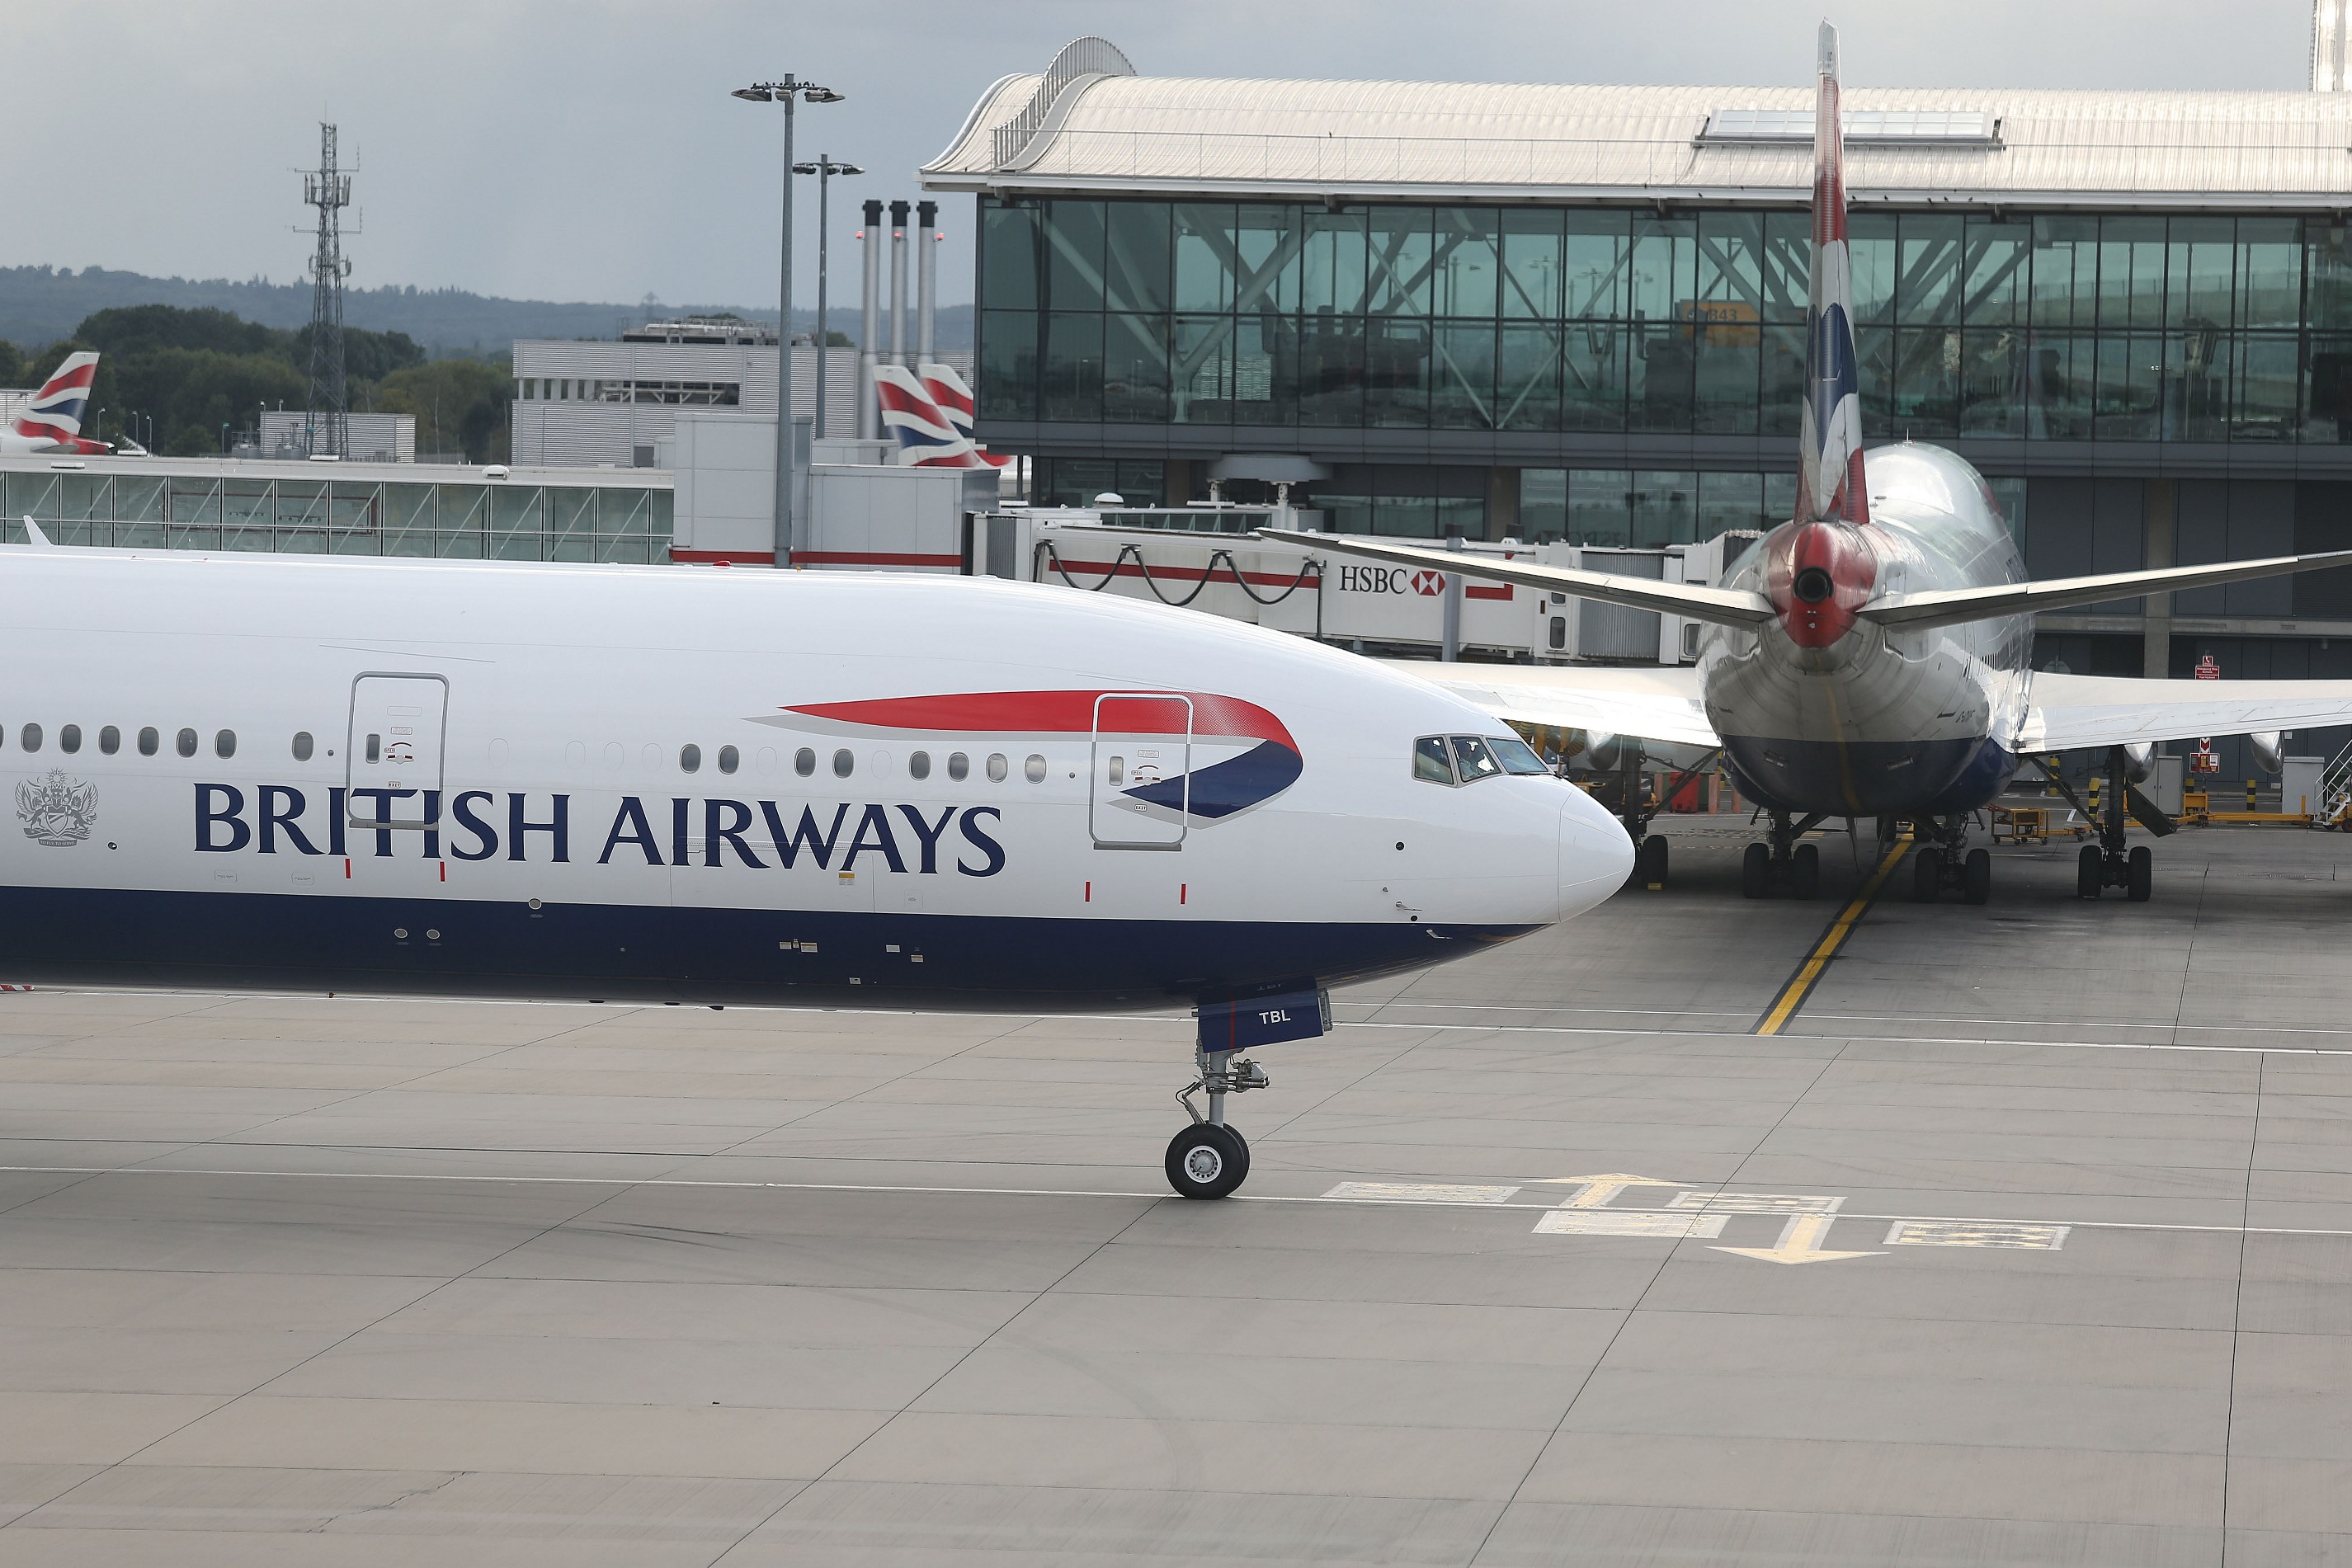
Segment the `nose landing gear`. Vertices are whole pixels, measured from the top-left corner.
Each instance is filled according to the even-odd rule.
[[[1225,1197],[1239,1187],[1250,1170],[1250,1150],[1241,1134],[1224,1121],[1224,1097],[1269,1086],[1270,1079],[1257,1064],[1228,1051],[1197,1051],[1198,1078],[1176,1095],[1193,1123],[1177,1134],[1168,1146],[1163,1167],[1172,1189],[1181,1197],[1204,1200]],[[1210,1107],[1206,1116],[1192,1103],[1192,1095],[1207,1089]]]

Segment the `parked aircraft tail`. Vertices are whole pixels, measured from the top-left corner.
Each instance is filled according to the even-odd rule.
[[[88,408],[99,352],[84,350],[68,354],[10,426],[16,434],[37,440],[68,444],[78,439]]]
[[[1868,523],[1845,202],[1836,30],[1825,21],[1819,33],[1819,63],[1805,402],[1801,414],[1799,521],[1825,521],[1833,517],[1855,524]]]

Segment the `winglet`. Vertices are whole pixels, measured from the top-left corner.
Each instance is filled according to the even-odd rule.
[[[26,531],[28,543],[40,548],[56,548],[29,514],[23,517],[24,525]]]

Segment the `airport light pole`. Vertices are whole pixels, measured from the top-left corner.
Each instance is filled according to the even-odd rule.
[[[779,346],[779,397],[773,556],[773,566],[782,570],[791,565],[793,529],[793,495],[795,462],[793,413],[791,305],[794,162],[793,152],[793,112],[797,100],[804,96],[811,103],[834,103],[845,99],[838,91],[788,75],[782,80],[759,83],[732,90],[731,96],[751,102],[782,102],[785,110],[783,146],[783,193],[781,242]]]
[[[833,161],[828,153],[822,153],[814,162],[793,164],[794,173],[817,173],[820,183],[820,209],[819,267],[816,322],[817,372],[814,436],[820,439],[825,436],[829,357],[828,305],[829,179],[835,175],[854,176],[865,172],[859,166]]]

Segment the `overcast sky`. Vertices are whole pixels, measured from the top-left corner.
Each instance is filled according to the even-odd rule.
[[[308,251],[298,169],[316,161],[318,119],[338,120],[365,230],[348,243],[355,286],[413,285],[560,300],[772,303],[775,295],[781,110],[728,98],[746,79],[793,70],[849,94],[845,104],[800,110],[801,156],[826,150],[870,172],[835,185],[835,298],[856,307],[855,197],[916,197],[913,170],[943,148],[982,92],[1002,74],[1039,70],[1070,37],[1098,32],[1121,47],[1143,74],[1629,83],[1796,84],[1809,79],[1821,0],[415,0],[362,5],[335,0],[81,0],[9,8],[9,130],[0,264],[100,265],[168,276],[297,278]],[[1848,84],[2299,89],[2305,82],[2309,0],[1843,0],[1835,9]],[[971,202],[948,198],[940,277],[943,304],[970,299]],[[814,304],[815,200],[805,191],[796,304]]]

